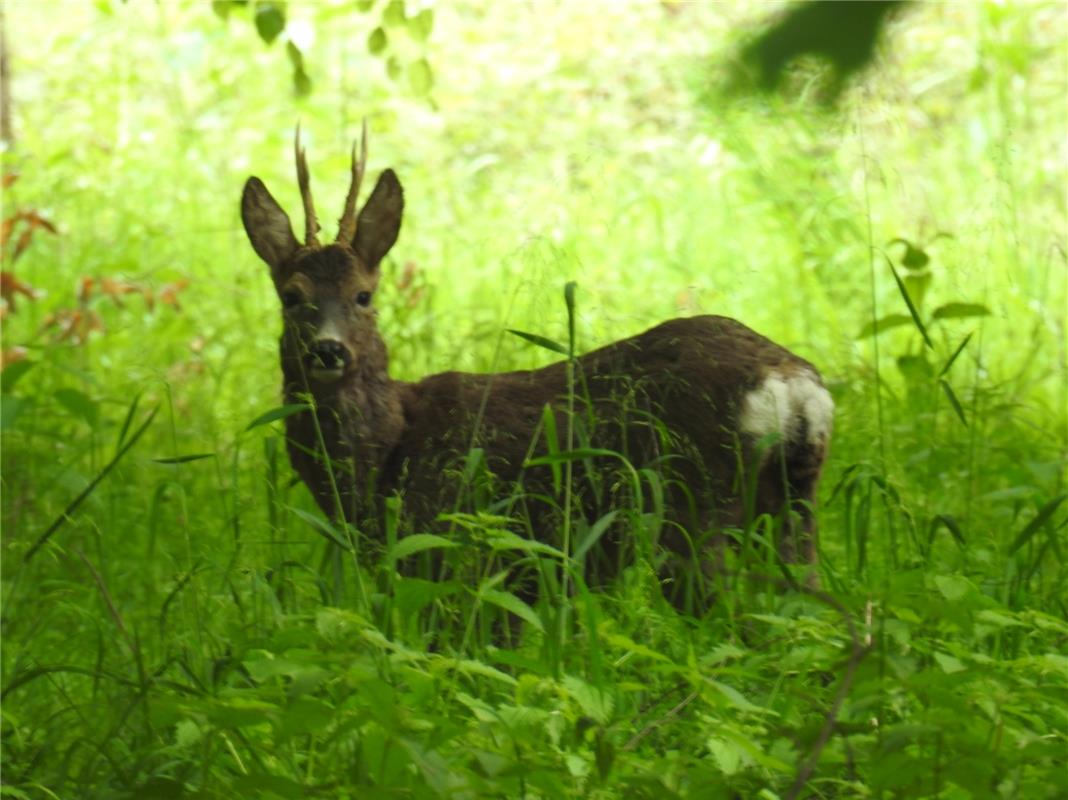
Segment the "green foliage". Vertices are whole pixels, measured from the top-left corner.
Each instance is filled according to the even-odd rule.
[[[1060,5],[920,4],[884,33],[894,56],[844,87],[835,116],[788,99],[733,99],[707,112],[708,61],[737,44],[764,10],[708,4],[250,3],[178,4],[25,4],[9,18],[16,140],[5,152],[2,416],[2,792],[13,797],[523,797],[527,798],[816,797],[1058,798],[1068,794],[1067,566],[1064,162],[1066,13]],[[449,534],[405,527],[402,498],[385,498],[386,543],[324,519],[289,468],[281,421],[304,406],[278,406],[277,297],[242,233],[236,206],[247,174],[261,174],[296,220],[300,213],[290,159],[294,121],[302,120],[321,220],[341,209],[350,140],[368,117],[372,172],[394,165],[406,186],[407,219],[377,300],[396,378],[452,369],[521,370],[595,347],[681,313],[734,315],[818,364],[837,400],[836,428],[819,504],[821,590],[803,587],[773,559],[774,522],[732,532],[719,570],[681,569],[667,588],[691,614],[666,603],[653,538],[665,529],[658,476],[614,454],[585,449],[578,428],[544,415],[529,458],[550,468],[559,507],[588,457],[617,463],[619,505],[595,520],[568,513],[566,546],[530,540],[521,507],[500,505],[485,454],[474,450],[463,465],[473,509],[442,515]],[[608,586],[587,586],[583,565],[620,540],[627,565]],[[294,93],[290,70],[305,72],[315,91]]]

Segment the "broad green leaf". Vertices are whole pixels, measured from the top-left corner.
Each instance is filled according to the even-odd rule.
[[[379,55],[385,50],[388,44],[387,34],[383,28],[380,26],[374,29],[369,36],[367,42],[367,51],[373,55]]]
[[[249,423],[245,431],[282,419],[297,413],[312,410],[310,405],[302,403],[279,406],[262,414]]]
[[[294,507],[287,507],[289,511],[309,525],[326,538],[341,547],[345,550],[350,551],[353,549],[351,545],[335,527],[330,521],[324,518]]]
[[[507,329],[508,332],[536,345],[565,356],[569,354],[566,346],[545,337],[512,329]]]
[[[913,270],[920,270],[927,266],[930,260],[929,256],[924,250],[908,240],[901,238],[895,238],[890,244],[900,243],[904,245],[905,249],[900,262],[906,269]]]
[[[407,18],[406,22],[408,31],[414,40],[419,41],[424,41],[428,39],[432,31],[434,17],[433,10],[428,8],[423,10],[412,16]]]
[[[32,398],[22,397],[8,394],[4,394],[0,396],[0,430],[8,430],[13,429],[17,421],[33,404]]]
[[[944,653],[936,652],[932,655],[936,661],[946,674],[952,674],[963,671],[967,668],[960,660],[954,656]]]
[[[980,304],[957,302],[951,302],[938,307],[932,314],[933,319],[949,319],[987,316],[992,313],[987,307]]]
[[[57,401],[69,412],[74,416],[82,419],[92,428],[96,428],[99,420],[99,408],[98,404],[81,391],[71,388],[62,388],[57,390],[54,395]]]
[[[465,674],[490,678],[505,684],[511,687],[515,686],[517,682],[515,678],[483,662],[467,659],[440,658],[436,660],[436,664],[452,668]]]
[[[580,706],[584,714],[602,725],[610,723],[615,704],[612,695],[602,687],[593,686],[574,676],[564,676],[563,685],[571,696]]]
[[[3,393],[7,394],[13,391],[18,381],[31,369],[39,362],[24,359],[7,365],[0,374],[0,389]]]
[[[444,537],[432,534],[424,533],[420,534],[412,534],[401,538],[389,552],[388,557],[389,562],[395,562],[420,552],[433,549],[444,549],[458,547],[457,543]]]
[[[856,339],[862,339],[893,328],[911,323],[911,317],[903,314],[890,314],[878,320],[868,322],[857,335]]]
[[[400,26],[405,23],[406,17],[405,5],[404,0],[390,0],[383,12],[382,17],[383,24],[392,27]]]
[[[409,64],[407,70],[408,77],[412,90],[419,96],[424,96],[429,93],[433,85],[433,71],[427,59],[421,58]]]
[[[520,536],[511,531],[503,529],[497,529],[489,532],[486,541],[490,548],[495,551],[506,550],[517,550],[529,553],[539,553],[552,556],[561,560],[565,559],[564,553],[558,549],[546,543]]]
[[[940,593],[948,600],[952,602],[958,601],[971,594],[976,591],[974,586],[967,578],[957,575],[936,575],[933,579],[934,584]]]
[[[503,609],[522,619],[540,631],[544,631],[544,626],[540,618],[533,608],[513,594],[493,589],[483,589],[478,592],[478,596],[483,602],[491,604]]]
[[[255,26],[260,37],[266,44],[272,44],[285,28],[285,15],[283,6],[279,3],[269,2],[258,2],[256,8],[254,18]]]
[[[311,94],[312,88],[312,81],[303,68],[296,68],[293,72],[293,82],[295,94],[299,97],[305,97]]]

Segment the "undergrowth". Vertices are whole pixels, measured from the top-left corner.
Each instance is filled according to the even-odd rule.
[[[719,53],[741,40],[752,17],[743,7],[438,5],[427,55],[436,69],[430,99],[410,96],[352,41],[369,31],[339,4],[291,5],[290,15],[313,26],[319,43],[302,51],[316,90],[295,100],[278,54],[202,7],[100,3],[58,17],[22,3],[9,10],[18,139],[4,154],[3,515],[2,788],[6,797],[638,797],[1058,797],[1068,795],[1068,566],[1065,182],[1065,11],[1060,5],[920,5],[893,29],[877,67],[828,110],[785,99],[709,96]],[[409,379],[445,369],[498,370],[544,365],[552,355],[504,332],[508,327],[567,341],[560,287],[574,279],[580,292],[575,334],[581,352],[679,314],[722,313],[742,320],[818,365],[837,401],[835,434],[818,505],[821,589],[788,582],[763,546],[774,530],[745,530],[698,615],[665,602],[645,513],[619,507],[637,556],[608,586],[586,587],[571,558],[599,521],[576,519],[571,557],[519,538],[494,507],[456,517],[448,540],[400,528],[382,554],[364,557],[318,511],[287,465],[278,409],[277,300],[241,229],[236,203],[247,174],[290,186],[292,124],[302,118],[320,207],[340,209],[349,138],[369,115],[372,171],[393,164],[407,187],[406,221],[379,299],[394,377]],[[526,560],[548,584],[534,599],[508,585],[501,558]],[[453,558],[447,578],[395,564]]]

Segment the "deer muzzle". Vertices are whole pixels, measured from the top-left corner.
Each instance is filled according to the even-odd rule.
[[[334,339],[321,339],[316,341],[306,356],[306,365],[312,378],[321,383],[332,383],[340,379],[351,361],[351,355],[348,349],[340,342]]]

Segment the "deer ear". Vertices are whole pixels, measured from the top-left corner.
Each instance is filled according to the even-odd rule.
[[[293,234],[289,218],[266,188],[260,179],[250,176],[244,187],[241,203],[241,212],[243,223],[252,246],[256,252],[271,268],[274,273],[288,260],[299,247],[299,243]]]
[[[381,174],[373,191],[360,213],[358,218],[355,236],[352,244],[354,250],[368,268],[373,270],[397,240],[399,232],[404,203],[402,186],[391,168]]]

